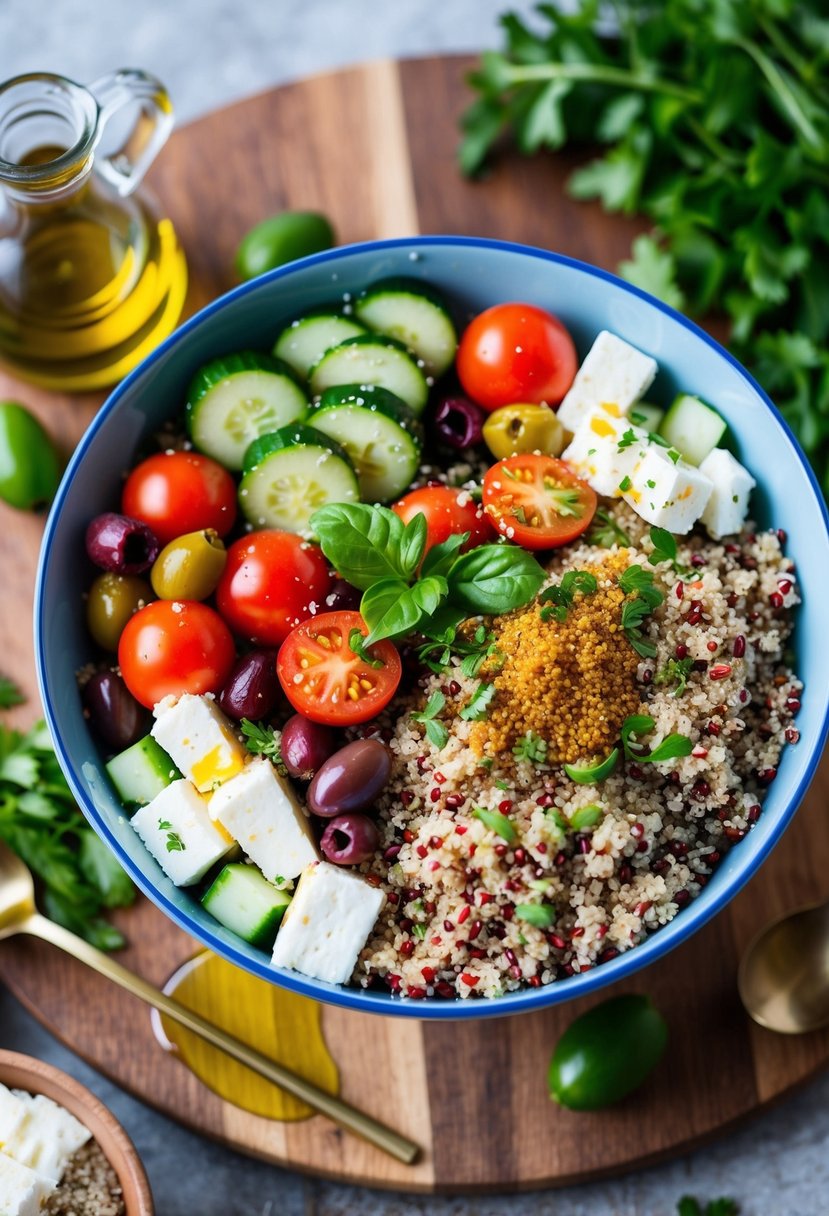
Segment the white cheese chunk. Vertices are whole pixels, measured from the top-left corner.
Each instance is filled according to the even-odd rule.
[[[212,866],[226,855],[235,846],[227,833],[214,823],[208,811],[208,802],[187,780],[181,779],[170,784],[148,804],[137,811],[130,822],[168,877],[178,886],[187,886],[199,881]]]
[[[648,445],[648,435],[646,431],[629,423],[627,419],[615,417],[605,406],[600,406],[589,414],[578,427],[569,446],[562,452],[562,457],[582,479],[586,480],[598,494],[618,498],[621,492],[619,488],[625,477],[631,475],[636,465],[642,458]]]
[[[219,709],[212,698],[184,693],[176,702],[168,698],[156,705],[154,712],[156,717],[151,733],[158,743],[174,761],[180,771],[201,793],[210,792],[240,772],[247,760],[247,752],[236,736],[233,725]]]
[[[0,1148],[19,1163],[56,1182],[60,1180],[71,1156],[90,1139],[90,1131],[64,1108],[42,1095],[32,1095],[19,1091],[10,1092],[4,1089],[0,1096]]]
[[[712,491],[712,483],[701,470],[679,459],[674,461],[666,448],[651,444],[630,475],[630,486],[621,495],[640,517],[675,534],[686,534],[701,516]]]
[[[209,801],[210,815],[234,838],[270,881],[294,879],[319,856],[309,822],[289,782],[281,778],[269,760],[253,760],[242,772],[220,787]]]
[[[626,414],[632,405],[642,397],[652,383],[657,371],[657,361],[608,331],[600,331],[556,413],[565,429],[575,433],[584,419],[600,405],[610,405],[616,408],[620,417]]]
[[[4,1216],[38,1216],[46,1200],[56,1188],[56,1183],[52,1180],[42,1176],[27,1166],[16,1161],[4,1152],[0,1151],[0,1213]]]
[[[713,488],[707,504],[701,516],[701,520],[712,538],[717,539],[739,532],[747,516],[750,493],[757,483],[750,474],[726,449],[714,448],[699,465],[701,472],[711,480]]]
[[[317,979],[336,984],[345,983],[352,974],[358,957],[370,934],[385,901],[384,893],[347,869],[324,862],[316,862],[303,872],[292,901],[286,912],[276,940],[272,961],[274,966],[290,968]]]

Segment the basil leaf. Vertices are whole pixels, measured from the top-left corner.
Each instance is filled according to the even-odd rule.
[[[408,533],[403,521],[392,511],[384,507],[361,504],[329,504],[312,514],[310,523],[326,557],[344,579],[363,591],[379,580],[392,577],[408,580],[419,559],[410,565],[417,553],[417,538],[422,535],[425,546],[425,522]]]
[[[448,576],[450,603],[466,609],[468,613],[501,614],[523,606],[533,599],[544,581],[545,573],[535,558],[526,551],[515,546],[503,544],[491,544],[478,547],[458,557],[450,569]]]
[[[430,620],[422,622],[420,628],[426,637],[446,644],[447,635],[449,630],[454,631],[460,623],[470,615],[464,609],[454,607],[450,602],[442,603],[430,616]]]
[[[652,762],[657,762],[690,755],[693,745],[690,737],[674,733],[667,736],[650,754],[647,759]]]
[[[420,580],[410,587],[401,579],[383,579],[373,584],[362,596],[360,611],[370,631],[364,645],[369,646],[382,639],[400,637],[415,630],[422,620],[431,616],[446,596],[447,584],[445,579],[435,576]]]
[[[427,537],[427,525],[425,513],[419,512],[405,526],[399,549],[399,563],[401,575],[408,580],[412,579],[417,571],[424,553]],[[375,510],[383,509],[374,507]]]
[[[469,531],[459,534],[452,534],[445,541],[433,546],[425,556],[421,569],[421,576],[424,577],[431,574],[447,575],[455,559],[470,536]]]

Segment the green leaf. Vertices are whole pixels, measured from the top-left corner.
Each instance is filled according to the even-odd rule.
[[[656,724],[653,718],[648,715],[630,715],[624,722],[621,729],[621,738],[626,757],[640,763],[647,762],[656,763],[675,758],[690,755],[693,748],[692,740],[686,736],[676,733],[670,734],[649,753],[644,745],[636,741],[634,737],[642,736],[653,730]]]
[[[556,921],[557,914],[555,906],[545,904],[519,904],[515,906],[514,917],[543,930],[549,929]]]
[[[599,198],[608,211],[621,211],[631,215],[637,208],[653,142],[651,133],[645,128],[637,126],[605,156],[574,172],[568,182],[569,193],[576,199]]]
[[[37,784],[39,776],[38,763],[34,756],[18,751],[5,756],[0,764],[0,782],[4,781],[30,790]]]
[[[427,523],[425,514],[418,512],[405,525],[403,535],[400,542],[399,562],[403,577],[409,580],[414,577],[424,553],[427,539]]]
[[[472,721],[479,721],[485,719],[487,715],[487,709],[495,694],[495,687],[492,683],[480,682],[469,702],[462,708],[459,715],[463,720]]]
[[[564,98],[572,91],[573,82],[565,80],[552,80],[542,88],[522,122],[519,134],[519,145],[524,153],[531,153],[544,146],[554,149],[561,147],[566,138],[566,133],[561,104]]]
[[[410,716],[415,721],[424,725],[426,735],[435,747],[440,750],[448,743],[449,733],[443,723],[437,720],[437,715],[442,712],[446,704],[446,697],[440,690],[436,690],[430,697],[423,711],[412,712]]]
[[[631,540],[627,533],[604,508],[599,507],[595,513],[594,520],[587,535],[588,543],[604,548],[611,548],[614,544],[624,547],[630,546]]]
[[[469,532],[451,534],[445,541],[435,545],[427,552],[421,567],[421,577],[432,575],[446,576],[459,553],[470,537]]]
[[[570,827],[577,831],[582,831],[595,826],[603,819],[605,813],[602,807],[596,804],[592,804],[580,808],[575,811],[570,818]]]
[[[669,252],[661,248],[651,236],[641,235],[634,240],[632,247],[632,258],[621,262],[619,266],[619,272],[627,281],[657,297],[672,307],[680,310],[684,305],[684,296],[677,283],[677,269],[674,256]]]
[[[273,729],[262,723],[255,723],[244,717],[239,724],[247,749],[252,753],[274,758],[279,755],[279,746]]]
[[[650,539],[653,546],[653,551],[648,560],[655,565],[664,560],[675,561],[677,556],[677,545],[675,537],[668,530],[654,526],[650,528]]]
[[[480,613],[490,615],[500,614],[522,607],[533,599],[545,579],[544,570],[531,554],[515,546],[503,544],[491,544],[477,547],[458,557],[449,572],[448,579],[450,603],[464,609],[468,615]]]
[[[396,579],[386,579],[372,585],[362,596],[360,611],[370,631],[365,642],[366,647],[386,638],[400,638],[414,631],[424,619],[430,618],[445,598],[448,590],[446,579],[433,575],[420,580],[410,587],[406,583]]]
[[[10,708],[25,702],[25,697],[17,685],[10,679],[0,675],[0,709]]]
[[[597,138],[603,142],[612,143],[623,138],[632,125],[641,116],[644,106],[644,99],[640,93],[621,93],[610,101],[602,112],[596,130]]]
[[[131,881],[111,851],[95,833],[91,828],[81,832],[78,858],[81,871],[92,886],[99,892],[102,904],[107,908],[116,908],[130,905],[133,901],[135,892]]]
[[[548,748],[548,742],[533,732],[529,731],[513,746],[512,753],[518,761],[528,761],[536,765],[545,764]]]
[[[316,511],[311,518],[311,527],[318,538],[324,554],[341,576],[360,590],[365,590],[378,580],[391,577],[409,580],[418,564],[425,544],[425,521],[408,529],[394,512],[382,506],[362,504],[330,504]],[[415,516],[412,523],[423,516]],[[418,555],[418,543],[422,544]]]
[[[485,826],[510,844],[516,843],[518,836],[515,827],[508,817],[499,811],[481,807],[473,807],[472,816],[480,820]]]

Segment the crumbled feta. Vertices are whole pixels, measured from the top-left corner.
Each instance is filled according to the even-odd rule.
[[[606,406],[599,406],[582,421],[575,433],[571,442],[562,454],[562,458],[600,495],[619,498],[621,492],[619,487],[626,477],[630,477],[639,461],[643,458],[648,446],[648,432],[634,425],[625,418],[616,417]]]
[[[218,708],[212,697],[184,694],[176,702],[166,698],[157,704],[154,710],[156,718],[151,733],[158,743],[174,761],[181,772],[201,792],[209,792],[241,771],[249,755],[236,736],[232,724]]]
[[[678,458],[675,452],[652,443],[630,475],[622,496],[638,515],[651,524],[662,527],[675,534],[686,534],[700,517],[712,492],[712,483],[702,471]]]
[[[137,811],[130,821],[149,851],[176,886],[187,886],[199,881],[213,865],[224,857],[235,845],[229,835],[212,821],[208,809],[208,802],[187,780],[181,779],[170,784],[149,803]]]
[[[587,354],[557,412],[559,420],[566,429],[575,433],[584,419],[600,405],[609,405],[616,408],[618,417],[625,415],[633,404],[640,399],[653,382],[657,369],[657,361],[608,331],[601,331]]]
[[[65,1109],[43,1095],[34,1095],[0,1086],[0,1149],[18,1163],[55,1182],[59,1181],[71,1156],[90,1139],[91,1132]],[[0,1203],[0,1212],[6,1211]]]
[[[16,1161],[4,1152],[0,1151],[0,1212],[5,1216],[38,1216],[46,1200],[56,1188],[55,1182],[40,1175],[30,1168]]]
[[[716,539],[739,532],[747,515],[750,494],[756,483],[750,473],[725,449],[715,448],[704,458],[699,467],[701,472],[711,480],[713,489],[700,519],[711,537]]]

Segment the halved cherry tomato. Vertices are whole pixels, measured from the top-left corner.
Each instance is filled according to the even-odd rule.
[[[537,550],[559,547],[573,540],[587,529],[596,511],[597,497],[592,488],[578,477],[559,459],[541,454],[523,454],[508,458],[492,466],[485,475],[483,485],[484,510],[500,533],[525,548]]]
[[[329,568],[319,548],[304,541],[295,534],[277,530],[262,530],[239,539],[230,546],[225,567],[217,588],[216,601],[220,614],[238,635],[261,645],[276,646],[283,642],[295,626],[308,618],[318,605],[322,605],[331,585]]]
[[[367,652],[383,666],[375,667],[353,652],[349,644],[351,630],[358,629],[366,637],[368,630],[360,614],[352,611],[337,611],[316,616],[296,627],[281,646],[277,661],[277,672],[286,696],[296,710],[315,722],[343,727],[364,722],[376,716],[391,700],[400,682],[402,667],[398,652],[391,642],[385,640],[372,645]]]
[[[132,616],[122,632],[118,648],[118,660],[126,687],[140,703],[151,708],[166,696],[218,692],[227,679],[235,657],[235,646],[228,627],[213,609],[197,601],[158,600],[147,605]]]
[[[236,519],[237,507],[236,487],[233,479],[226,469],[210,458],[191,451],[159,452],[142,462],[133,469],[126,481],[122,496],[122,513],[148,525],[163,545],[185,534],[212,528],[223,538],[231,529]]]
[[[435,545],[443,542],[451,535],[470,531],[470,536],[463,548],[467,550],[492,539],[492,528],[480,504],[473,499],[469,492],[447,486],[439,485],[420,488],[409,493],[392,506],[393,511],[407,524],[417,513],[425,515],[427,526],[426,552]]]
[[[463,389],[475,401],[489,411],[518,402],[558,404],[572,384],[577,368],[577,355],[571,336],[559,320],[541,308],[525,303],[507,303],[491,307],[473,319],[462,336],[456,358],[456,367]]]

